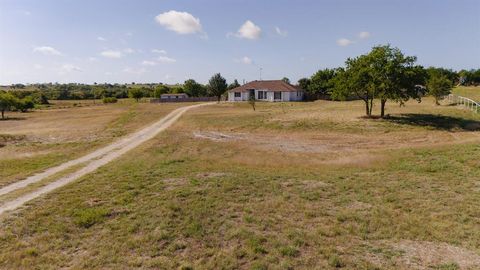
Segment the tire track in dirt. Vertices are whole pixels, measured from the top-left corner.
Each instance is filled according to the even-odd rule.
[[[46,170],[45,171],[4,187],[0,189],[0,196],[22,188],[34,183],[41,181],[48,177],[65,170],[71,167],[82,163],[89,162],[86,166],[46,185],[41,187],[34,191],[18,197],[12,200],[6,202],[0,206],[0,215],[6,211],[13,210],[21,206],[27,202],[60,187],[72,182],[85,175],[92,172],[145,142],[151,139],[177,121],[181,115],[190,109],[210,104],[212,103],[202,103],[202,104],[187,106],[176,109],[160,120],[153,124],[118,141],[84,156],[64,163]]]

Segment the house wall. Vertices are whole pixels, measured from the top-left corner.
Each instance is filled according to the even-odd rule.
[[[297,97],[297,92],[293,92],[285,91],[282,92],[282,99],[280,100],[274,100],[274,92],[276,91],[267,91],[267,97],[266,99],[256,100],[259,101],[266,101],[271,102],[278,101],[282,101],[286,102],[291,101],[299,101],[303,100],[303,92],[299,91],[300,93]],[[248,101],[249,99],[249,92],[241,92],[241,97],[234,98],[234,92],[229,92],[228,95],[228,101]],[[267,90],[257,89],[255,91],[255,96],[257,99],[258,95],[258,91],[265,91]]]

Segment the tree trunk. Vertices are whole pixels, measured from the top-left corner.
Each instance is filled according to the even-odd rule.
[[[435,105],[438,105],[436,106],[440,105],[439,100],[436,96],[435,99]]]
[[[373,104],[373,99],[374,98],[370,99],[370,103],[369,114],[370,118],[372,116]]]
[[[4,119],[4,111],[6,110],[1,110],[2,119]]]
[[[366,115],[369,116],[370,116],[369,104],[368,99],[366,102],[365,100]]]
[[[382,99],[381,102],[381,118],[384,118],[385,114],[385,109],[386,101],[388,100]]]
[[[217,96],[217,103],[220,103],[221,97],[221,95]]]

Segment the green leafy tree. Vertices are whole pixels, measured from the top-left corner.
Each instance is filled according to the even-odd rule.
[[[286,77],[282,77],[284,78],[280,79],[286,83],[290,84],[290,79]]]
[[[22,99],[17,99],[15,102],[14,107],[22,112],[26,112],[30,109],[33,109],[35,106],[35,104],[32,97],[30,96],[28,96]]]
[[[212,76],[209,81],[208,86],[208,90],[211,95],[212,96],[216,96],[218,100],[218,102],[220,102],[221,96],[226,92],[227,88],[227,84],[225,78],[222,77],[220,73],[217,73]]]
[[[167,86],[162,84],[157,86],[156,85],[154,92],[154,97],[156,98],[160,98],[162,94],[166,94],[170,92],[170,88]]]
[[[298,84],[301,89],[306,90],[308,89],[311,82],[310,79],[306,78],[302,78],[298,80]]]
[[[452,87],[452,83],[450,79],[446,76],[442,74],[436,73],[432,73],[429,77],[426,85],[428,93],[434,97],[436,105],[440,105],[439,101],[451,93]]]
[[[1,115],[2,119],[5,119],[5,111],[9,111],[10,110],[18,104],[18,99],[10,93],[0,92],[0,107]]]
[[[370,67],[371,61],[367,55],[362,55],[355,58],[348,58],[345,63],[345,68],[337,70],[336,75],[332,81],[334,86],[332,89],[331,95],[333,99],[337,99],[344,100],[349,97],[354,96],[362,100],[365,104],[366,115],[370,117],[372,115],[373,101],[378,96],[378,91],[372,84],[373,80]]]
[[[317,95],[325,95],[330,94],[334,87],[334,83],[333,78],[334,78],[336,74],[336,70],[334,69],[324,69],[316,72],[310,79],[306,89],[309,93]]]
[[[249,95],[249,97],[248,101],[254,111],[256,110],[256,100],[255,95]]]
[[[411,98],[415,98],[420,102],[423,94],[422,89],[419,85],[423,83],[425,74],[421,66],[414,66],[417,59],[415,56],[404,56],[402,52],[397,48],[393,48],[389,45],[378,46],[373,47],[371,51],[367,56],[370,65],[372,81],[372,86],[378,94],[380,101],[380,115],[383,119],[385,115],[385,107],[388,100],[398,102],[402,105]]]
[[[144,93],[142,90],[143,89],[137,88],[131,88],[129,91],[128,95],[130,98],[134,98],[137,102],[143,97]]]
[[[233,83],[232,83],[228,86],[228,90],[235,89],[233,88],[240,87],[240,85],[237,80],[236,78]]]
[[[183,88],[184,92],[190,96],[195,97],[205,96],[206,94],[206,90],[205,86],[199,83],[192,79],[189,79],[184,82]]]

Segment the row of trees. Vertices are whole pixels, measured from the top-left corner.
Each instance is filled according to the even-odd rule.
[[[298,81],[299,86],[306,90],[309,95],[320,96],[327,95],[333,99],[340,100],[351,98],[359,99],[364,101],[366,115],[371,117],[375,99],[380,99],[380,116],[384,118],[386,104],[388,100],[403,104],[410,99],[415,99],[420,102],[422,97],[427,94],[434,96],[436,104],[443,97],[448,94],[457,78],[453,71],[440,68],[431,68],[425,69],[421,66],[415,64],[418,59],[414,56],[405,56],[398,48],[394,48],[389,45],[375,47],[367,54],[347,59],[343,68],[319,70],[309,78],[303,78]]]

